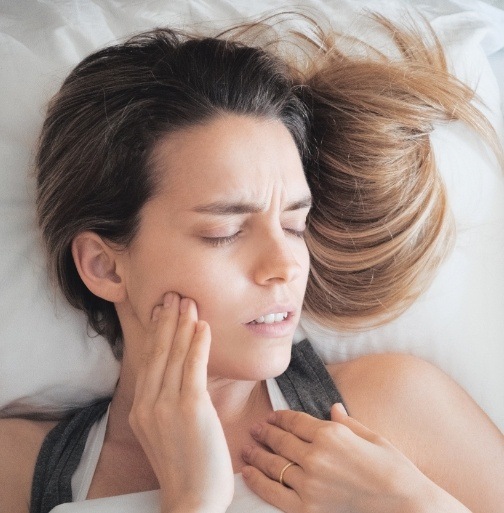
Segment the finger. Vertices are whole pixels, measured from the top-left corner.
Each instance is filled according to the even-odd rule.
[[[344,418],[348,417],[348,413],[345,407],[342,403],[335,403],[331,408],[330,415],[331,413],[331,420],[337,422]]]
[[[315,431],[319,427],[322,421],[303,412],[298,412],[290,410],[278,410],[271,413],[267,422],[297,436],[298,438],[307,442],[312,442]]]
[[[144,365],[140,368],[137,378],[136,395],[141,397],[145,400],[158,398],[157,397],[162,386],[169,353],[177,327],[179,314],[178,315],[180,297],[174,293],[167,293],[164,298],[163,305],[156,306],[155,321],[155,325],[152,335],[152,343],[150,347],[143,357]]]
[[[255,467],[272,480],[280,482],[280,478],[282,475],[283,483],[294,490],[298,490],[298,484],[305,479],[304,472],[300,466],[283,457],[272,453],[259,446],[246,445],[243,449],[242,454],[242,458],[246,463]]]
[[[271,479],[260,471],[252,466],[247,466],[242,469],[242,475],[247,486],[255,493],[265,501],[283,511],[296,513],[301,510],[301,501],[298,495],[294,490],[282,485],[278,482]]]
[[[335,403],[331,409],[331,419],[333,422],[337,422],[346,426],[355,434],[364,439],[370,442],[376,443],[380,435],[378,435],[356,420],[348,415],[344,407],[341,403]]]
[[[254,438],[262,444],[270,448],[274,453],[298,464],[302,462],[304,457],[309,450],[309,444],[299,438],[295,435],[284,430],[284,429],[268,423],[258,423],[252,427],[251,433]]]
[[[181,299],[179,309],[180,313],[177,327],[169,353],[163,383],[162,393],[170,395],[174,393],[179,394],[181,389],[184,365],[189,349],[195,333],[197,318],[197,311],[195,302],[191,299],[186,297]]]
[[[184,369],[182,381],[182,390],[187,393],[192,394],[200,394],[207,391],[207,369],[210,349],[211,337],[209,324],[204,321],[198,321],[196,325],[195,331],[184,365]]]

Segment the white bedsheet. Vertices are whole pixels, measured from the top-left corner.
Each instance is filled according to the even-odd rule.
[[[51,513],[160,513],[160,499],[158,491],[150,491],[100,499],[96,499],[75,503],[62,504],[51,510]],[[250,491],[242,478],[241,474],[235,474],[235,490],[233,502],[227,510],[227,513],[279,513],[281,510],[268,504]]]

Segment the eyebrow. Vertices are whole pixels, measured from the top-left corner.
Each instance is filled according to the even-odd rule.
[[[207,213],[215,215],[233,215],[253,213],[259,213],[265,210],[265,205],[257,203],[245,203],[243,202],[233,203],[218,201],[207,204],[194,207],[192,211],[200,213]],[[310,208],[312,204],[311,194],[299,200],[297,200],[287,205],[287,207],[282,211],[293,211],[305,208]]]

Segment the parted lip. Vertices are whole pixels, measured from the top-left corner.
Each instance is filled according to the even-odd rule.
[[[269,306],[263,308],[252,318],[248,320],[245,324],[249,324],[262,316],[265,316],[269,314],[286,313],[288,314],[286,319],[290,319],[294,315],[296,311],[296,306],[292,303],[276,303]]]

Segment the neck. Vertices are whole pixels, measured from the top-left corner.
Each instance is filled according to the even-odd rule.
[[[248,430],[254,422],[261,418],[271,407],[265,382],[231,380],[217,377],[208,377],[208,391],[223,427],[228,443],[237,438],[238,433],[244,429]],[[138,446],[138,442],[129,424],[128,417],[133,403],[136,380],[136,373],[126,354],[122,363],[119,381],[110,406],[110,412],[107,431],[118,441],[129,445]]]
[[[232,380],[221,378],[209,378],[208,383],[208,390],[213,404],[224,427],[238,423],[242,420],[248,419],[256,413],[261,407],[267,394],[265,382],[245,381]]]

